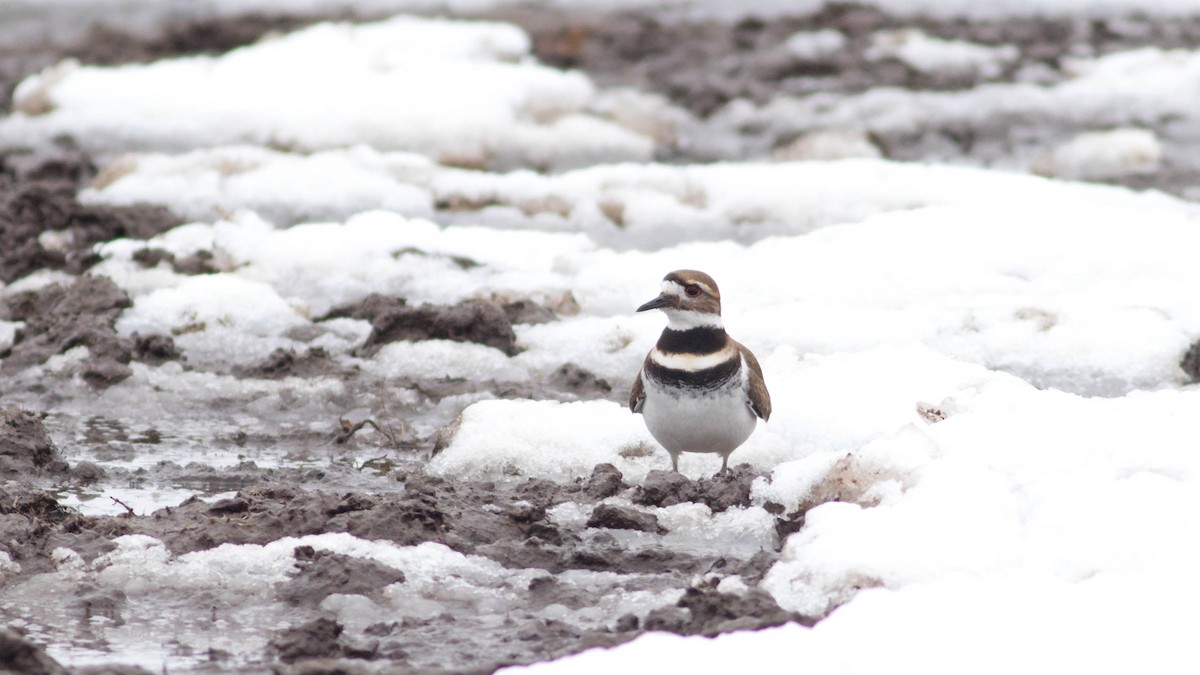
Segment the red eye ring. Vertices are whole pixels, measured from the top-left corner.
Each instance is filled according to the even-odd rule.
[[[685,287],[685,292],[688,297],[698,297],[701,293],[701,288],[695,284],[691,284]]]

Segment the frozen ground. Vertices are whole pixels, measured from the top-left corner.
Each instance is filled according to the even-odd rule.
[[[0,121],[0,613],[8,667],[36,673],[107,665],[131,672],[338,668],[365,672],[529,669],[572,673],[673,666],[707,673],[791,661],[812,672],[1187,671],[1195,656],[1200,477],[1197,438],[1200,220],[1194,184],[1200,23],[1195,4],[1056,3],[931,3],[761,4],[769,22],[710,2],[622,3],[618,12],[590,2],[400,2],[120,3],[128,22],[91,29],[95,6],[66,2],[8,5],[8,25],[38,26],[44,40],[12,41],[0,53],[11,104]],[[721,284],[727,327],[761,359],[776,411],[734,455],[735,472],[715,479],[716,458],[685,454],[680,477],[623,401],[664,320],[631,311],[654,294],[664,272],[684,266],[709,271]]]

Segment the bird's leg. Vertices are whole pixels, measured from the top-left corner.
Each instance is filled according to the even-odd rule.
[[[670,455],[672,463],[672,467],[673,471],[677,473],[679,472],[678,467],[678,453],[671,453]]]
[[[722,455],[722,466],[718,474],[725,474],[728,470],[727,464],[729,455]]]

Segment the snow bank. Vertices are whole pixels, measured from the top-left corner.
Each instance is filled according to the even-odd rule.
[[[565,482],[590,475],[596,463],[612,463],[630,479],[662,466],[653,459],[663,459],[655,453],[653,442],[643,424],[627,408],[608,401],[573,402],[496,400],[476,403],[465,409],[452,443],[432,459],[426,467],[427,472],[437,476],[473,479],[494,479],[509,476],[534,476]]]
[[[365,143],[381,150],[410,150],[447,163],[477,167],[529,166],[551,168],[616,160],[649,158],[653,143],[645,137],[582,112],[595,91],[584,75],[544,67],[528,59],[529,39],[512,25],[398,17],[371,25],[323,24],[214,57],[199,56],[109,68],[64,62],[22,82],[14,93],[14,114],[0,122],[0,139],[10,143],[50,143],[55,136],[72,135],[88,151],[108,158],[128,150],[188,150],[198,147],[246,143],[310,152]]]
[[[1176,673],[1196,656],[1188,636],[1200,627],[1191,609],[1200,598],[1194,573],[1200,553],[1182,533],[1200,529],[1200,456],[1195,443],[1200,427],[1192,413],[1200,400],[1200,389],[1142,392],[1111,400],[1037,390],[1012,378],[930,354],[863,354],[842,354],[785,379],[777,406],[783,424],[766,427],[805,449],[801,458],[778,465],[770,479],[755,483],[754,502],[810,506],[804,528],[788,539],[782,556],[761,584],[786,608],[826,618],[811,630],[793,626],[704,640],[652,634],[614,650],[598,650],[527,669],[533,672],[609,672],[613,667],[648,668],[660,663],[709,671],[732,655],[743,668],[804,654],[805,669],[815,672],[873,672],[887,668],[950,673],[981,654],[980,672],[1043,669],[1048,664],[1108,673],[1149,666]],[[825,392],[830,401],[801,399],[802,391]],[[1020,649],[996,649],[997,636]],[[830,411],[844,405],[840,422]]]
[[[910,28],[875,32],[864,55],[870,60],[896,59],[918,71],[926,73],[944,73],[974,75],[984,78],[992,78],[998,76],[1006,65],[1017,60],[1020,51],[1012,44],[993,47],[961,41],[947,41],[931,37],[919,29]]]

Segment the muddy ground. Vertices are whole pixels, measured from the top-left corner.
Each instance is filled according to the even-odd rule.
[[[128,378],[134,365],[176,363],[186,372],[200,368],[181,355],[170,335],[118,336],[112,325],[130,300],[110,279],[89,275],[95,244],[122,237],[147,238],[180,224],[181,218],[157,207],[112,208],[80,205],[74,196],[98,169],[65,138],[49,155],[0,147],[0,280],[10,284],[42,269],[61,272],[59,282],[2,297],[0,319],[23,325],[0,349],[0,548],[21,568],[2,580],[11,585],[55,568],[54,550],[67,547],[88,562],[110,550],[119,535],[143,534],[158,538],[176,555],[231,543],[266,543],[284,537],[338,531],[404,545],[435,542],[515,568],[610,571],[686,591],[677,602],[591,630],[519,615],[495,633],[492,652],[446,651],[458,660],[431,662],[413,644],[454,642],[470,626],[449,616],[412,624],[378,624],[356,633],[325,617],[278,631],[249,667],[218,652],[205,656],[212,670],[274,668],[299,672],[405,671],[488,672],[503,664],[532,662],[628,640],[649,629],[706,635],[818,618],[790,615],[754,586],[777,558],[777,549],[744,556],[622,546],[611,531],[664,532],[652,514],[638,508],[697,501],[717,512],[748,504],[753,471],[743,465],[722,478],[691,480],[666,472],[653,472],[643,486],[629,486],[611,465],[599,465],[588,480],[564,485],[547,481],[450,483],[424,474],[421,467],[445,435],[414,432],[414,421],[460,408],[475,397],[621,400],[628,382],[607,382],[567,362],[549,381],[516,385],[458,380],[390,379],[340,365],[320,348],[276,352],[257,366],[205,365],[204,369],[241,378],[335,378],[347,387],[324,403],[325,429],[221,424],[188,438],[195,446],[238,452],[245,448],[321,448],[322,461],[259,466],[251,457],[224,470],[168,458],[131,469],[126,461],[184,441],[169,421],[137,429],[89,412],[88,397]],[[1036,67],[1046,81],[1061,76],[1064,58],[1146,46],[1194,45],[1200,38],[1200,21],[1042,19],[981,23],[900,20],[847,4],[807,17],[731,24],[678,22],[644,14],[576,15],[510,10],[486,17],[514,21],[530,32],[538,57],[549,64],[585,70],[600,86],[631,86],[658,93],[702,119],[739,96],[760,102],[782,93],[858,91],[877,86],[946,90],[978,86],[982,75],[931,76],[897,63],[864,58],[872,32],[912,25],[944,38],[1017,45],[1021,57],[990,79],[1009,82]],[[0,47],[0,109],[6,114],[13,89],[24,76],[68,56],[89,63],[120,63],[202,52],[217,53],[319,17],[258,17],[165,23],[156,30],[126,34],[117,26],[97,28],[78,39]],[[314,322],[348,316],[371,321],[372,333],[360,350],[365,356],[388,341],[431,337],[476,342],[514,353],[513,323],[552,321],[569,306],[546,307],[522,300],[413,307],[402,298],[371,297]],[[294,576],[274,593],[277,600],[311,608],[331,593],[370,595],[404,577],[392,568],[297,546]],[[146,513],[86,516],[63,504],[65,492],[145,483],[178,486],[222,499],[190,499]],[[1012,134],[1014,129],[932,129],[914,137],[870,139],[887,158],[920,159],[943,138],[971,152],[967,136]],[[847,37],[846,49],[821,61],[803,64],[782,56],[778,45],[794,31],[839,28]],[[0,669],[31,673],[67,672],[26,635],[0,629]],[[1156,172],[1116,180],[1184,195],[1195,180],[1189,168],[1168,161]],[[587,605],[595,600],[551,579],[526,588],[530,607]],[[64,590],[68,607],[122,617],[124,600],[81,585]],[[589,508],[613,495],[627,497],[631,506],[599,505],[582,529],[562,527],[547,519],[546,510],[569,501]],[[183,274],[207,274],[217,269],[211,255],[177,259],[149,250],[141,263],[151,266],[165,262]],[[804,511],[766,505],[775,516],[779,542],[803,525]],[[704,580],[737,574],[752,590],[725,595]],[[61,368],[30,372],[83,345],[87,355]],[[216,418],[245,402],[212,399],[203,412]],[[666,161],[705,161],[682,146],[662,151]],[[1056,129],[1064,139],[1077,130]]]

